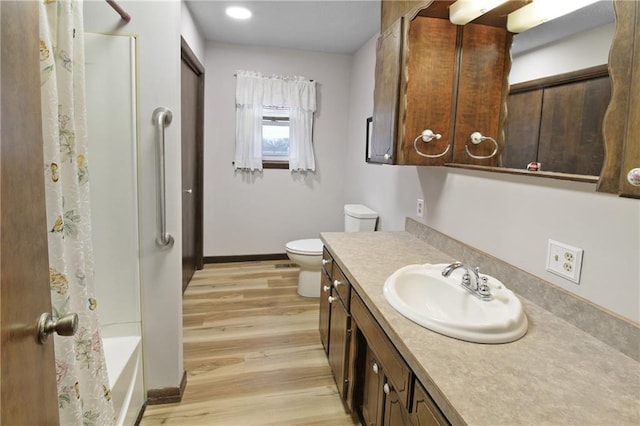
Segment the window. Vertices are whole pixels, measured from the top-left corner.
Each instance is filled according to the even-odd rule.
[[[263,166],[266,168],[288,168],[289,154],[289,132],[290,128],[289,115],[289,108],[283,107],[263,107],[262,135],[262,148]]]

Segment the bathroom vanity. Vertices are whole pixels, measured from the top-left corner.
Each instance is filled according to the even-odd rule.
[[[398,269],[409,264],[446,263],[455,260],[455,256],[436,249],[427,236],[406,232],[367,232],[363,233],[322,233],[321,238],[325,245],[321,290],[320,331],[338,389],[347,409],[355,412],[366,425],[414,425],[581,424],[640,424],[640,364],[638,360],[638,328],[625,320],[608,333],[615,334],[626,328],[627,336],[622,339],[623,350],[607,344],[546,309],[543,303],[520,297],[529,321],[528,334],[515,342],[504,344],[475,344],[447,337],[420,326],[402,316],[384,299],[382,290],[386,278]],[[529,286],[521,276],[511,276],[499,267],[490,271],[514,291]],[[471,247],[466,247],[463,262],[474,259]]]

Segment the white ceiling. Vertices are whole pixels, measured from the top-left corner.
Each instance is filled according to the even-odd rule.
[[[380,1],[360,0],[325,1],[303,0],[294,1],[244,0],[186,0],[186,4],[206,39],[222,42],[260,46],[269,46],[334,53],[353,54],[375,34],[379,33],[380,23]],[[225,16],[225,8],[231,5],[239,5],[247,7],[254,13],[248,21],[237,21]]]
[[[246,45],[279,47],[324,52],[350,54],[354,53],[367,41],[380,31],[380,0],[282,0],[278,1],[266,0],[185,0],[198,26],[207,40]],[[534,28],[515,37],[512,53],[516,54],[548,43],[561,38],[614,21],[612,0],[602,0],[597,3],[566,16]],[[231,5],[243,5],[253,12],[252,18],[246,21],[236,21],[226,16],[224,10]]]

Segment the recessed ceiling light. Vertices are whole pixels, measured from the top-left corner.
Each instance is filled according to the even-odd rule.
[[[235,19],[244,20],[249,19],[252,15],[251,11],[248,9],[244,7],[236,6],[231,6],[227,8],[226,7],[225,13],[229,16]]]

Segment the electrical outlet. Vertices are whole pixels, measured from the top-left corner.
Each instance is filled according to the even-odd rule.
[[[420,218],[424,218],[424,200],[422,199],[417,199],[416,210],[416,216]]]
[[[546,270],[550,272],[579,284],[580,280],[581,269],[583,250],[560,242],[549,239],[548,246],[546,266]]]

